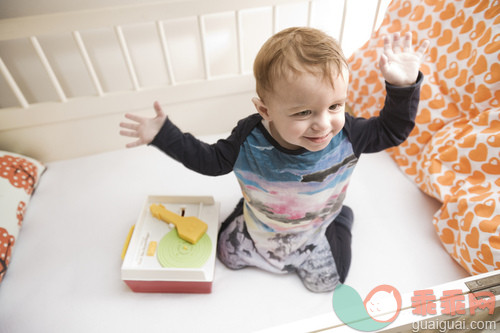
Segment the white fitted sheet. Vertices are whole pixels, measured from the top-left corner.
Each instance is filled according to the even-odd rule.
[[[217,261],[212,294],[150,294],[134,293],[121,281],[120,274],[122,247],[130,227],[134,224],[147,195],[211,195],[221,203],[220,220],[224,219],[232,210],[241,196],[234,174],[217,177],[202,176],[190,171],[152,147],[141,147],[50,163],[28,207],[22,229],[16,242],[12,262],[0,287],[0,332],[16,333],[33,332],[249,332],[331,312],[331,293],[315,294],[306,290],[296,275],[277,275],[250,268],[237,271],[230,270]],[[364,295],[379,284],[391,284],[404,293],[461,278],[468,275],[443,249],[432,225],[432,217],[440,204],[423,194],[400,171],[385,152],[362,156],[354,173],[345,203],[354,210],[355,218],[353,229],[353,260],[346,283]],[[212,142],[216,137],[207,137]]]

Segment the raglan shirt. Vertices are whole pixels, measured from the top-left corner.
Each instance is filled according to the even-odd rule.
[[[151,143],[190,169],[206,175],[222,175],[234,171],[240,185],[244,199],[244,217],[247,229],[259,253],[268,263],[279,271],[290,265],[294,266],[297,255],[313,245],[324,235],[326,229],[340,211],[354,166],[362,153],[376,152],[398,145],[404,141],[414,127],[423,75],[419,73],[416,83],[408,87],[397,87],[386,83],[386,93],[385,105],[378,116],[367,119],[354,117],[346,113],[344,127],[323,150],[314,152],[305,149],[289,150],[281,147],[265,128],[260,114],[254,114],[240,120],[229,136],[212,144],[202,142],[189,133],[184,133],[167,118],[162,128]]]

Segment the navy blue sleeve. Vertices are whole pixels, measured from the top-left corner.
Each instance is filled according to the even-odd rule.
[[[378,117],[364,118],[356,118],[348,114],[346,116],[344,130],[353,146],[354,154],[358,157],[363,153],[367,153],[378,152],[388,148],[396,146],[405,141],[414,127],[420,96],[420,86],[423,80],[423,75],[420,71],[416,82],[414,85],[406,87],[398,87],[386,83],[386,97],[384,106]]]
[[[239,121],[237,125],[232,131],[228,138],[219,140],[213,144],[209,144],[201,141],[189,133],[184,133],[174,124],[167,118],[162,128],[150,144],[158,148],[171,157],[180,162],[188,168],[199,173],[206,175],[214,176],[226,174],[232,171],[235,162],[238,156],[241,144],[252,130],[262,119],[260,115],[255,114]]]

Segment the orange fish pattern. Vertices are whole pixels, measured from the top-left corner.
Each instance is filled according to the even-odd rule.
[[[371,39],[350,57],[349,62],[352,73],[348,100],[356,115],[366,117],[376,115],[383,105],[385,96],[383,78],[380,73],[377,61],[383,49],[382,35],[397,32],[404,33],[411,30],[414,48],[427,38],[431,43],[421,70],[425,75],[415,127],[408,139],[403,144],[388,151],[404,173],[424,192],[440,201],[442,205],[433,218],[434,227],[444,247],[459,264],[473,275],[500,268],[500,39],[500,2],[487,0],[466,0],[462,1],[442,0],[393,0],[389,6],[380,28],[373,34]]]

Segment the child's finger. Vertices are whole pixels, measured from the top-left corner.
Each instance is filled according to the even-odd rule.
[[[127,113],[126,115],[125,113],[125,118],[126,118],[139,123],[143,121],[143,117],[142,117],[132,114]]]
[[[397,53],[401,52],[401,42],[399,33],[394,33],[393,36],[393,41],[392,45],[393,49],[393,52]]]
[[[121,127],[127,129],[133,130],[137,130],[138,126],[137,124],[134,124],[121,122],[119,125]]]
[[[379,61],[379,66],[381,70],[384,70],[385,67],[388,63],[388,59],[386,55],[384,54],[382,54]]]
[[[411,52],[412,38],[412,34],[409,32],[407,32],[404,36],[403,47],[403,51],[406,52]]]
[[[416,51],[417,57],[418,55],[421,59],[423,57],[427,50],[430,45],[430,44],[429,40],[424,40],[421,44]]]
[[[118,133],[120,133],[120,135],[130,137],[135,137],[135,138],[139,137],[138,133],[135,131],[130,131],[122,130]]]
[[[154,104],[154,109],[156,113],[156,115],[160,117],[164,116],[163,110],[162,109],[158,101],[155,101]]]
[[[384,46],[384,53],[389,56],[391,56],[393,53],[392,44],[390,39],[389,36],[385,35],[383,36]]]
[[[126,144],[126,148],[132,148],[142,145],[142,142],[139,140]]]

